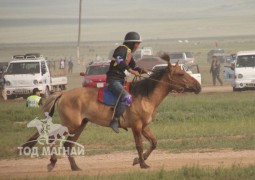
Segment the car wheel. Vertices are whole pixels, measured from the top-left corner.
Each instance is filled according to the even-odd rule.
[[[233,87],[233,92],[242,91],[238,88],[237,88]]]

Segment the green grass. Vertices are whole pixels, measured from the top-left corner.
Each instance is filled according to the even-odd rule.
[[[125,173],[110,175],[81,175],[59,176],[50,176],[38,178],[34,178],[32,179],[45,180],[43,179],[52,180],[68,180],[72,179],[83,180],[83,179],[90,180],[95,180],[99,179],[108,180],[144,180],[142,179],[151,180],[181,180],[179,179],[188,180],[195,180],[199,179],[204,180],[241,180],[239,179],[245,180],[245,179],[249,180],[254,179],[255,175],[255,165],[251,165],[247,167],[241,167],[237,165],[233,165],[232,167],[228,168],[220,167],[215,169],[211,168],[203,168],[195,165],[190,167],[187,166],[173,171],[167,171],[163,169],[155,171],[141,171]],[[24,179],[29,179],[28,177]]]
[[[158,140],[158,149],[174,152],[193,151],[207,149],[255,149],[255,131],[254,120],[255,112],[253,108],[255,105],[255,99],[254,92],[243,92],[239,93],[223,93],[192,95],[190,94],[176,97],[172,95],[168,96],[163,102],[159,108],[156,117],[150,126]],[[0,132],[2,145],[0,148],[0,158],[12,158],[18,156],[13,151],[21,144],[35,131],[35,128],[27,128],[26,123],[32,120],[36,117],[41,117],[41,113],[39,109],[30,109],[25,107],[25,101],[10,102],[0,103],[0,117],[1,121]],[[84,145],[86,150],[86,155],[102,153],[109,153],[115,151],[135,150],[134,140],[131,131],[126,132],[122,129],[120,134],[116,134],[109,128],[102,127],[89,123],[79,139],[78,142]],[[53,119],[54,123],[59,123],[59,118],[57,112]],[[149,144],[144,140],[145,148]]]

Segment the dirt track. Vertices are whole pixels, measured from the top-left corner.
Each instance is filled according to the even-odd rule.
[[[68,160],[66,157],[59,159],[55,168],[52,172],[48,173],[46,167],[49,162],[49,158],[37,159],[39,158],[31,159],[7,160],[0,160],[0,179],[13,178],[47,176],[80,175],[84,174],[88,175],[95,174],[113,174],[125,172],[144,171],[158,170],[162,169],[169,170],[173,170],[187,166],[199,165],[201,167],[208,167],[212,168],[221,167],[228,167],[233,165],[246,166],[255,163],[255,150],[235,151],[225,150],[223,151],[198,153],[180,153],[176,154],[159,151],[154,151],[146,162],[152,167],[148,170],[142,170],[137,166],[132,166],[133,158],[137,156],[136,152],[123,152],[111,154],[77,157],[76,159],[78,166],[84,170],[76,172],[71,172]]]

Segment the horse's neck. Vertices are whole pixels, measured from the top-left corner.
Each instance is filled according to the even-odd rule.
[[[164,75],[161,80],[160,80],[155,88],[155,89],[150,97],[151,102],[154,104],[154,105],[156,109],[163,100],[169,93],[170,87],[168,83],[168,79],[167,75]]]

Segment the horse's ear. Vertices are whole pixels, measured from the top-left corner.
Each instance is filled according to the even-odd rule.
[[[175,65],[175,67],[178,67],[179,65],[179,60],[178,60]]]
[[[168,68],[170,72],[173,66],[169,61],[168,64]]]

